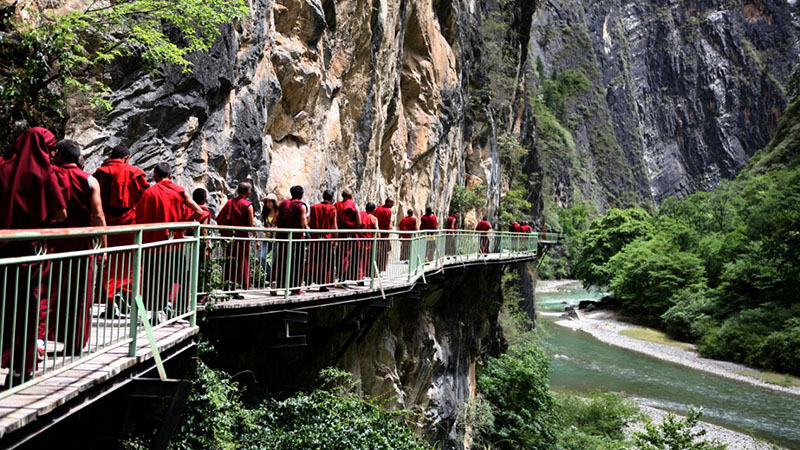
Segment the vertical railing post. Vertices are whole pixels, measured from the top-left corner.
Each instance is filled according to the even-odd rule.
[[[136,348],[138,328],[138,319],[139,313],[136,298],[140,296],[140,287],[142,280],[142,276],[141,272],[142,268],[142,230],[137,230],[134,235],[134,244],[136,247],[134,250],[132,283],[132,298],[128,300],[129,305],[130,335],[131,341],[129,345],[128,354],[130,357],[134,357],[136,353]]]
[[[407,239],[408,251],[406,255],[407,259],[408,269],[408,281],[410,282],[413,273],[414,249],[412,236],[409,232],[403,239]],[[401,257],[402,255],[402,247],[403,243],[401,238]]]
[[[287,255],[286,262],[284,281],[285,281],[285,286],[284,299],[288,298],[290,290],[291,269],[292,265],[291,263],[292,257],[292,252],[293,232],[289,232],[289,237],[287,245],[288,246],[286,254]]]
[[[371,250],[371,262],[370,267],[371,267],[370,271],[371,275],[370,285],[370,289],[374,288],[374,283],[376,274],[375,267],[377,267],[376,263],[377,249],[377,244],[378,240],[377,239],[378,234],[376,231],[373,235],[373,244]]]
[[[199,269],[200,255],[202,244],[201,228],[199,224],[194,227],[194,241],[191,254],[192,254],[190,273],[190,309],[193,313],[190,317],[190,324],[192,327],[196,326],[197,312],[197,302],[199,278]]]

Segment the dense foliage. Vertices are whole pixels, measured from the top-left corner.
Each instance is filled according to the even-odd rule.
[[[176,450],[229,449],[265,450],[280,449],[290,450],[323,449],[426,450],[431,448],[414,434],[406,423],[408,413],[384,410],[377,401],[360,397],[348,382],[330,383],[338,379],[350,380],[350,374],[330,369],[323,372],[323,388],[307,393],[298,393],[284,400],[269,399],[257,406],[248,406],[240,398],[238,385],[223,372],[211,369],[202,362],[198,363],[194,387],[180,431],[169,447]]]
[[[90,2],[83,8],[63,14],[40,11],[35,6],[25,6],[34,23],[15,23],[11,14],[0,17],[0,60],[4,63],[0,75],[0,123],[27,126],[39,125],[61,130],[66,112],[66,98],[84,97],[91,103],[101,108],[109,108],[107,79],[101,69],[117,58],[134,57],[143,62],[146,69],[154,70],[163,64],[176,65],[190,72],[192,63],[187,59],[192,53],[208,51],[220,32],[220,26],[246,14],[247,8],[244,0],[123,0],[112,2]],[[16,133],[13,126],[5,126],[0,132],[0,146]]]
[[[696,410],[690,410],[686,418],[680,418],[669,412],[663,422],[657,425],[649,422],[645,425],[645,430],[634,435],[636,448],[640,450],[724,450],[727,446],[715,442],[704,440],[707,431],[695,428],[703,412]]]
[[[741,177],[735,181],[723,183],[716,191],[665,201],[653,216],[636,209],[609,211],[608,215],[594,221],[580,240],[576,272],[586,284],[610,287],[625,312],[641,320],[663,328],[675,337],[697,341],[701,354],[711,357],[734,360],[758,367],[785,372],[800,373],[800,304],[800,179],[799,168]]]
[[[493,423],[491,429],[491,441],[500,449],[552,449],[556,441],[556,428],[552,425],[556,423],[555,402],[550,390],[547,376],[549,372],[549,358],[532,342],[527,342],[510,348],[506,354],[490,359],[478,380],[478,386],[485,399],[492,405]]]

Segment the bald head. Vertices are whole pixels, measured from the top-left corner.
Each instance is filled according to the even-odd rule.
[[[170,177],[172,173],[172,170],[169,164],[163,162],[156,165],[154,169],[154,178],[157,182]]]
[[[248,182],[242,182],[238,184],[237,190],[237,194],[242,197],[248,197],[252,191],[252,185]]]
[[[343,190],[341,194],[343,199],[352,199],[353,197],[353,193],[351,189],[347,188]]]

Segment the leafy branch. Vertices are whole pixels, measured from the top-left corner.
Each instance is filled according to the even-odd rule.
[[[98,0],[81,9],[61,15],[48,11],[31,11],[35,24],[15,22],[11,13],[0,16],[0,117],[5,123],[26,126],[38,125],[60,130],[66,120],[66,98],[84,97],[92,105],[101,110],[109,110],[112,104],[108,101],[111,91],[102,76],[101,69],[121,57],[137,57],[149,71],[153,71],[165,64],[179,66],[186,73],[191,72],[190,55],[209,51],[219,35],[221,26],[245,15],[248,11],[244,0],[126,0],[111,2]],[[16,131],[12,125],[0,132],[0,145],[6,144]]]

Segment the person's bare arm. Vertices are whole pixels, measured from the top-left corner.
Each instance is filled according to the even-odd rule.
[[[333,229],[337,230],[338,228],[338,218],[336,210],[334,210],[333,213]]]
[[[254,227],[255,225],[255,218],[254,207],[252,204],[248,207],[248,211],[249,219],[248,217],[250,227]]]
[[[89,186],[91,191],[90,206],[91,213],[90,220],[92,226],[106,226],[106,221],[104,215],[100,193],[100,186],[97,180],[92,176],[88,177]],[[107,235],[102,235],[101,240],[101,245],[103,248],[107,247]]]
[[[192,216],[186,219],[193,221],[198,219],[203,215],[203,211],[197,203],[190,197],[186,191],[184,191],[183,194],[184,199],[184,203],[190,210],[194,212]]]
[[[62,209],[57,211],[52,215],[52,220],[56,222],[63,222],[67,217],[67,211],[66,209]]]
[[[301,228],[306,229],[310,228],[309,227],[307,212],[307,209],[305,205],[301,205]]]

